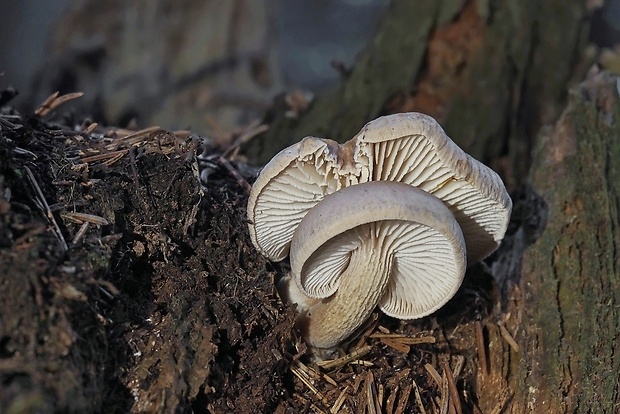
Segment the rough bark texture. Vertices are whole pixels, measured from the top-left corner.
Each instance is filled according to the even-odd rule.
[[[512,395],[509,413],[536,412],[570,413],[577,412],[607,413],[618,412],[620,402],[618,373],[620,369],[617,346],[620,329],[620,265],[619,246],[620,169],[617,162],[620,158],[620,109],[616,78],[602,73],[591,75],[585,83],[571,91],[569,106],[554,127],[541,135],[536,145],[530,179],[534,190],[542,197],[547,210],[548,223],[540,238],[524,252],[520,284],[512,288],[506,325],[517,341],[520,350],[510,349],[500,337],[498,329],[490,329],[492,362],[491,377],[481,380],[483,405],[493,407],[497,398],[497,388],[507,379],[507,396]]]
[[[525,176],[532,136],[542,124],[553,121],[561,109],[567,83],[573,74],[587,30],[586,8],[584,0],[512,1],[488,0],[423,0],[419,1],[393,0],[374,40],[368,46],[349,75],[345,75],[341,86],[330,93],[316,98],[309,110],[296,119],[287,118],[283,113],[277,114],[268,134],[251,142],[246,149],[247,154],[260,162],[265,162],[279,150],[307,135],[329,137],[341,142],[350,138],[368,121],[384,113],[417,110],[435,116],[454,139],[476,157],[488,161],[510,152],[517,163],[515,176]]]

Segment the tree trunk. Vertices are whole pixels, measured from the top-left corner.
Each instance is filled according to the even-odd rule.
[[[566,413],[578,412],[617,413],[620,405],[619,384],[620,360],[616,343],[620,332],[620,258],[617,251],[620,244],[619,217],[620,195],[620,108],[616,78],[603,73],[592,74],[581,86],[572,90],[568,107],[554,127],[541,135],[536,145],[530,179],[533,189],[542,199],[548,223],[538,240],[524,252],[520,282],[509,288],[506,328],[513,333],[518,345],[518,352],[508,346],[498,327],[489,325],[491,361],[491,376],[481,377],[480,392],[483,408],[497,405],[497,387],[506,387],[505,397],[512,396],[509,413],[535,412]]]
[[[250,142],[244,150],[254,160],[263,164],[278,151],[308,135],[332,138],[341,142],[350,138],[367,122],[384,113],[416,110],[430,114],[439,120],[450,136],[475,157],[490,162],[509,152],[516,162],[514,172],[506,171],[508,181],[520,181],[527,173],[527,161],[531,146],[530,139],[542,124],[552,122],[561,110],[567,84],[573,75],[587,34],[587,13],[584,0],[442,0],[393,0],[374,39],[362,54],[356,65],[335,90],[315,99],[308,111],[296,119],[288,118],[283,111],[276,115],[267,134]]]

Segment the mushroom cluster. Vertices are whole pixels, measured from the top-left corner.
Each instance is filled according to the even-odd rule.
[[[287,295],[291,302],[297,304],[300,326],[309,345],[319,349],[332,349],[349,336],[366,320],[377,306],[387,315],[401,319],[414,319],[428,315],[440,308],[456,293],[462,282],[467,264],[483,259],[495,250],[504,236],[513,204],[504,185],[496,173],[461,150],[446,134],[434,118],[418,113],[403,113],[379,118],[369,123],[352,139],[341,145],[331,140],[309,137],[277,154],[263,169],[252,188],[247,207],[250,236],[257,249],[271,261],[281,261],[290,255],[291,270]]]

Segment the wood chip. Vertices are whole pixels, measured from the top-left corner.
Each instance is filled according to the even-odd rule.
[[[381,406],[379,401],[377,397],[377,391],[376,386],[372,372],[368,371],[366,378],[366,384],[365,388],[366,392],[366,405],[368,414],[381,414]]]
[[[135,131],[133,131],[126,135],[116,140],[114,144],[121,142],[125,144],[138,142],[144,138],[147,137],[153,133],[163,131],[159,126],[152,126]]]
[[[55,92],[46,99],[35,111],[35,116],[43,117],[47,115],[52,111],[63,104],[67,102],[81,97],[84,95],[83,92],[79,92],[71,93],[65,95],[59,96],[59,92]]]
[[[374,363],[371,362],[366,360],[354,360],[348,363],[351,365],[357,365],[366,367],[370,367],[374,366]]]
[[[364,376],[362,375],[357,375],[355,378],[355,380],[352,388],[353,394],[357,394],[360,387],[361,382],[364,380]]]
[[[491,412],[490,414],[501,414],[504,409],[509,401],[513,396],[507,389],[504,389],[499,397],[499,400],[497,404]]]
[[[59,93],[60,92],[56,91],[46,98],[43,103],[41,103],[39,107],[34,111],[35,115],[39,116],[43,116],[44,111],[48,108],[54,100],[58,97]]]
[[[94,122],[89,125],[89,126],[85,128],[84,132],[87,134],[92,134],[97,127],[98,125],[98,123]]]
[[[119,155],[123,155],[127,154],[129,150],[127,149],[122,149],[124,150],[112,151],[106,153],[93,155],[92,156],[84,157],[80,160],[84,163],[90,163],[103,160],[107,160],[111,158],[113,158]]]
[[[436,343],[436,338],[431,336],[428,336],[424,337],[406,337],[398,340],[401,342],[409,345],[428,344],[432,344]]]
[[[488,363],[487,358],[486,345],[484,339],[484,335],[483,328],[480,321],[476,321],[475,323],[476,345],[479,365],[483,374],[488,376]]]
[[[439,388],[442,386],[442,379],[438,372],[437,371],[431,364],[427,363],[425,366],[426,371],[429,373]]]
[[[419,409],[422,414],[426,414],[426,412],[419,390],[419,388],[416,383],[413,379],[412,383],[417,404],[417,405]]]
[[[447,362],[443,362],[442,366],[444,373],[444,380],[447,381],[451,399],[454,404],[457,414],[462,414],[462,408],[460,400],[460,396],[457,388],[455,380],[449,365]]]
[[[395,385],[393,389],[391,391],[386,402],[385,412],[388,414],[393,414],[394,410],[394,407],[396,400],[397,395],[399,390],[399,386]]]
[[[399,399],[399,403],[395,412],[395,414],[401,414],[405,413],[405,410],[411,393],[412,387],[411,383],[404,389]]]
[[[53,233],[57,238],[64,252],[68,250],[68,246],[65,240],[61,230],[56,221],[54,216],[34,175],[30,169],[26,166],[23,167],[25,171],[28,179],[31,185],[34,189],[38,199],[38,203],[41,209],[45,214],[52,227]]]
[[[410,350],[409,346],[400,342],[401,341],[394,340],[387,338],[382,338],[381,341],[384,344],[392,348],[405,354],[408,354]]]
[[[368,345],[365,345],[340,358],[332,360],[322,361],[317,362],[316,365],[325,370],[331,370],[343,366],[352,362],[360,359],[364,356],[368,354],[372,350],[372,346]]]
[[[311,390],[313,394],[317,397],[318,400],[326,406],[330,406],[329,402],[321,392],[312,384],[311,379],[307,376],[303,370],[296,366],[292,366],[290,368],[294,375],[298,377],[307,388]]]
[[[298,394],[294,394],[294,397],[298,400],[299,400],[302,405],[311,408],[315,413],[322,414],[327,414],[326,412],[322,410],[315,404]]]
[[[107,160],[102,163],[108,167],[110,166],[122,158],[128,151],[122,151],[115,156]]]
[[[440,410],[440,414],[448,414],[448,411],[450,403],[450,395],[448,381],[444,370],[444,375],[441,379],[441,395]]]
[[[319,372],[313,368],[305,365],[301,361],[297,360],[295,364],[305,371],[310,377],[316,380],[323,380],[336,387],[338,384],[331,377],[324,373]]]
[[[90,214],[85,213],[73,212],[68,212],[70,213],[65,213],[61,215],[64,218],[78,224],[85,223],[85,222],[97,225],[108,225],[110,224],[108,220],[102,217]]]
[[[85,235],[88,230],[90,223],[88,222],[83,222],[80,228],[76,234],[72,242],[71,241],[71,245],[75,247],[76,246],[80,243],[82,239]]]
[[[455,358],[456,362],[455,361],[455,366],[453,370],[453,372],[455,380],[459,377],[462,370],[464,366],[465,361],[465,357],[461,355],[457,355]]]
[[[337,414],[340,410],[344,403],[346,399],[347,394],[350,387],[347,385],[341,392],[333,405],[330,410],[330,414]]]
[[[412,337],[404,334],[384,333],[375,333],[371,335],[370,334],[370,338],[385,339],[389,339],[397,341],[408,345],[427,344],[431,344],[436,343],[436,338],[432,336],[416,337]]]
[[[502,338],[504,339],[513,350],[515,353],[519,353],[520,349],[520,347],[514,338],[510,333],[505,326],[503,322],[499,322],[498,325]]]

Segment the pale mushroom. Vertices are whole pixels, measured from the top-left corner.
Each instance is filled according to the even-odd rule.
[[[248,201],[247,210],[250,236],[254,245],[265,256],[273,261],[283,260],[288,254],[293,233],[307,212],[327,195],[347,186],[368,181],[368,168],[361,163],[356,163],[353,159],[353,141],[342,146],[333,141],[311,137],[306,137],[301,141],[281,151],[267,163],[253,185]]]
[[[253,243],[262,254],[274,261],[283,260],[289,253],[293,239],[303,239],[305,244],[310,242],[304,234],[313,232],[304,222],[307,215],[316,208],[331,194],[349,192],[348,188],[371,182],[379,182],[375,189],[388,182],[399,182],[424,191],[442,201],[459,224],[466,246],[467,259],[469,263],[483,259],[496,249],[505,233],[512,206],[510,198],[499,176],[488,167],[469,156],[452,141],[433,118],[419,113],[407,113],[382,117],[369,123],[352,139],[341,145],[333,141],[309,137],[277,154],[264,168],[253,186],[248,202],[249,231]],[[329,292],[335,296],[338,280],[327,283],[320,294],[312,286],[320,278],[305,276],[303,268],[292,271],[294,281],[291,285],[292,302],[308,307]],[[448,300],[458,287],[456,286],[437,307],[427,307],[428,312],[419,312],[417,317],[432,312]],[[380,307],[386,313],[399,317],[382,297]],[[308,274],[321,273],[331,264],[327,261]],[[318,253],[306,259],[313,263],[323,261],[323,254]],[[300,260],[291,258],[293,267],[299,266]],[[317,320],[317,311],[312,311],[312,319]],[[331,298],[322,300],[327,303]]]
[[[466,243],[469,263],[474,263],[486,257],[498,247],[505,234],[512,208],[512,202],[500,177],[492,170],[466,153],[449,138],[436,120],[429,116],[418,113],[402,113],[379,118],[367,124],[351,141],[355,141],[359,159],[368,157],[371,181],[398,181],[412,185],[428,192],[441,199],[450,209],[461,226]]]
[[[307,212],[327,195],[348,186],[371,181],[399,181],[422,189],[441,199],[450,209],[461,226],[465,238],[469,263],[473,263],[486,257],[496,249],[505,234],[512,206],[510,198],[501,179],[494,171],[462,151],[445,133],[439,124],[431,117],[418,113],[405,113],[381,117],[367,124],[355,137],[341,145],[333,141],[310,137],[281,151],[263,168],[251,191],[247,208],[251,240],[259,251],[271,260],[278,261],[286,258],[295,229]]]
[[[460,227],[447,207],[436,197],[407,184],[388,182],[370,182],[345,188],[326,197],[308,212],[295,231],[291,246],[291,274],[295,283],[307,296],[324,300],[313,301],[302,316],[301,322],[306,340],[311,346],[322,349],[335,347],[354,332],[368,317],[377,306],[386,314],[401,319],[414,319],[430,314],[447,302],[459,288],[465,272],[466,262],[465,244]]]

